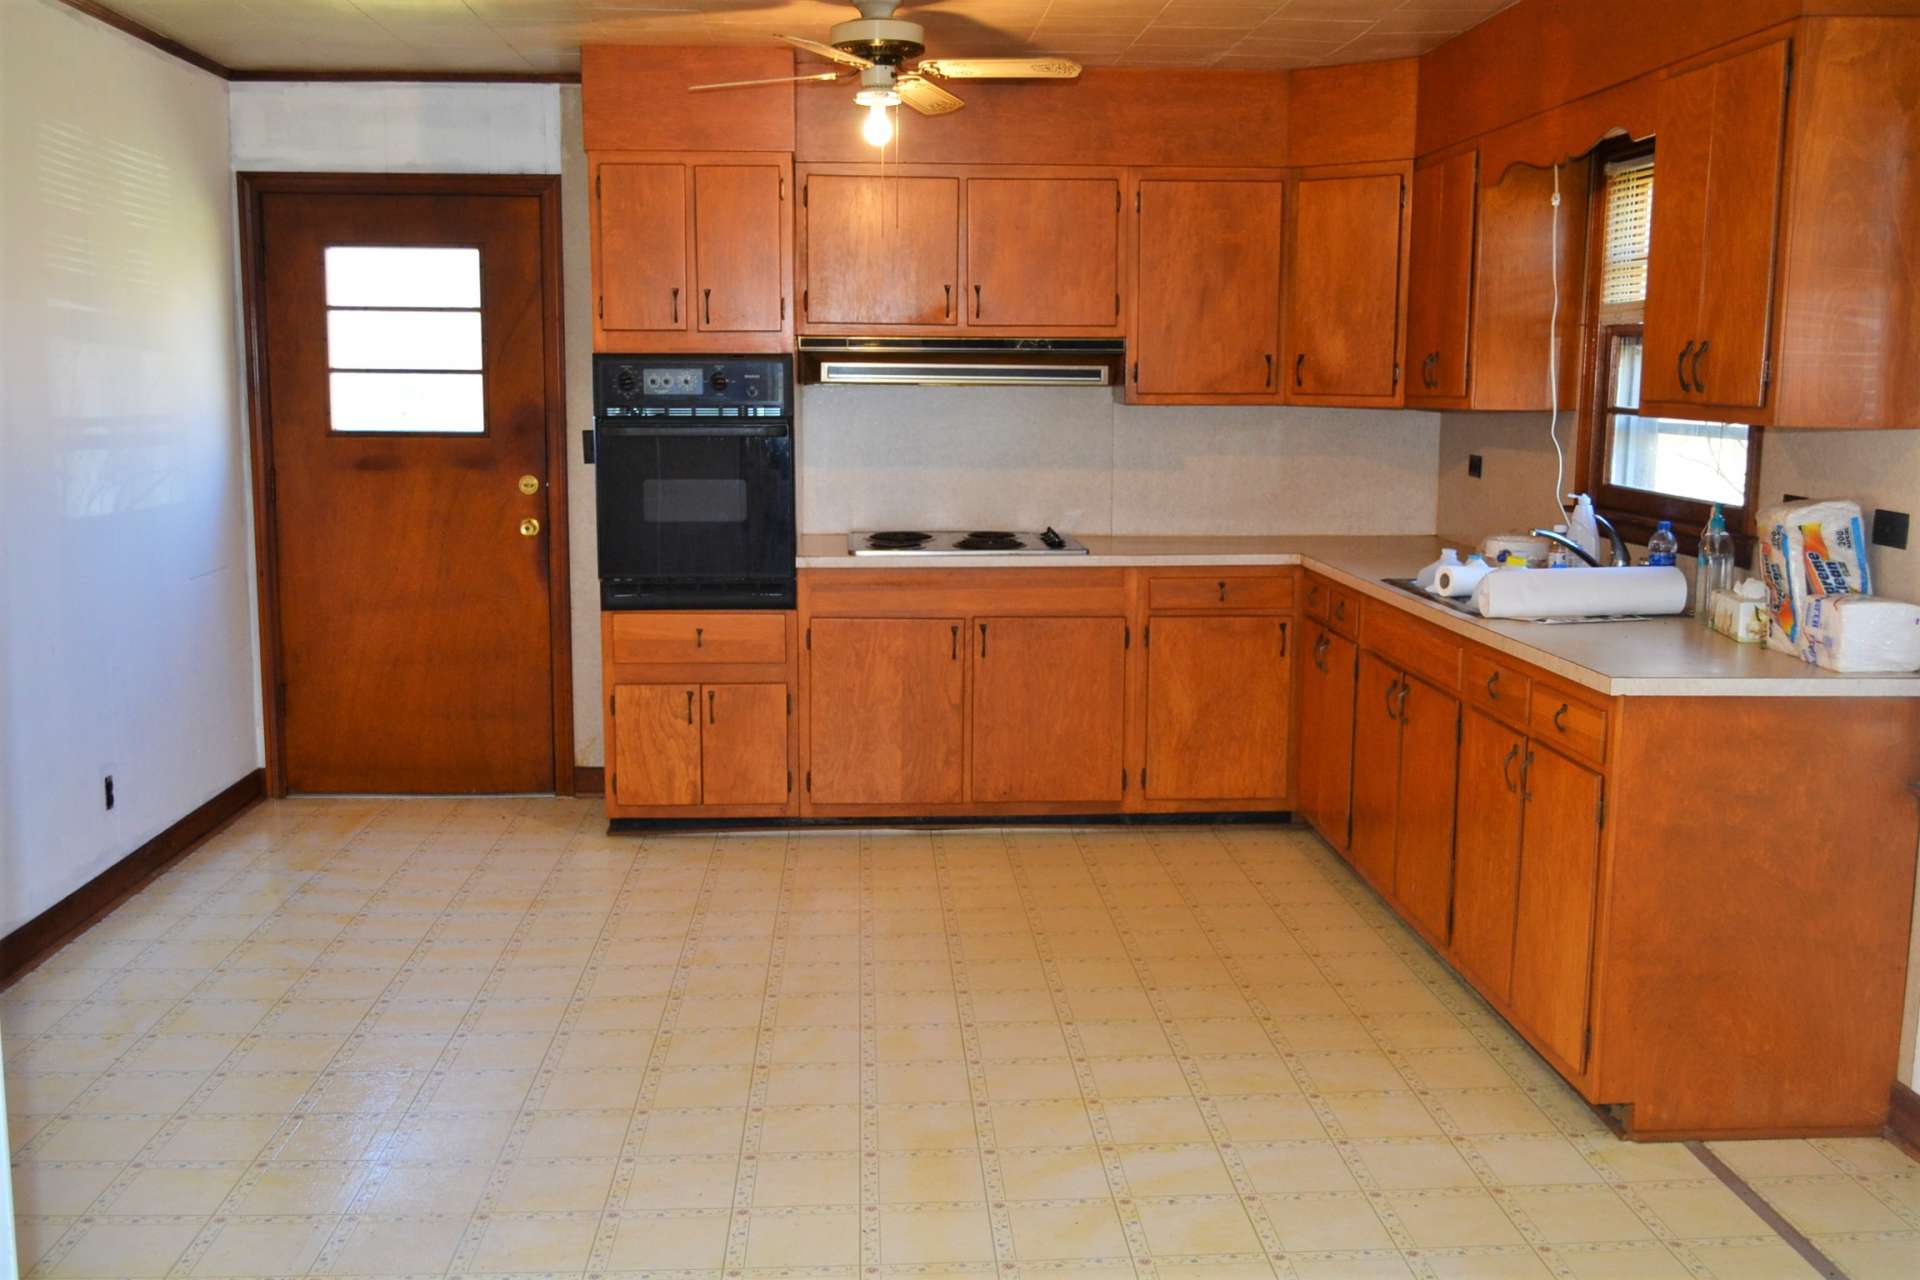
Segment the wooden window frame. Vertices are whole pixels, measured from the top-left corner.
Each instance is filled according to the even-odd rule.
[[[1599,313],[1605,263],[1606,209],[1605,165],[1657,152],[1653,140],[1622,138],[1601,144],[1591,154],[1588,260],[1582,323],[1584,332],[1575,473],[1577,489],[1591,494],[1597,510],[1610,519],[1627,541],[1644,544],[1662,520],[1670,521],[1681,550],[1689,555],[1697,551],[1698,535],[1710,517],[1714,503],[1610,484],[1608,418],[1614,401],[1612,347],[1617,337],[1641,334],[1643,324],[1602,324]],[[1733,534],[1739,564],[1748,564],[1754,540],[1763,428],[1747,423],[1749,433],[1744,488],[1745,502],[1739,507],[1723,507],[1729,531]],[[1656,161],[1655,196],[1658,200],[1658,170]]]

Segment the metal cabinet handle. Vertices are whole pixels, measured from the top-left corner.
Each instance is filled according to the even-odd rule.
[[[1294,370],[1294,380],[1296,388],[1303,387],[1302,373],[1305,357],[1305,352],[1297,354]]]
[[[1344,598],[1335,601],[1333,608],[1333,616],[1337,619],[1344,620],[1345,614],[1346,602]]]
[[[1397,682],[1389,684],[1384,695],[1386,715],[1391,720],[1396,719],[1393,703],[1394,695],[1398,687]]]
[[[944,309],[944,316],[948,318],[952,317],[952,283],[942,285],[945,296]]]
[[[1534,760],[1534,752],[1528,747],[1523,760],[1520,778],[1520,789],[1523,800],[1531,800],[1530,781],[1531,766]]]
[[[711,288],[704,288],[703,293],[704,319],[703,323],[711,324]]]
[[[986,623],[979,623],[980,641],[980,655],[983,660],[987,655],[987,630],[988,628]]]
[[[1225,603],[1226,599],[1227,585],[1224,580],[1217,581],[1218,593],[1218,602]]]
[[[1564,720],[1570,708],[1568,704],[1563,703],[1555,713],[1552,719],[1553,728],[1562,733],[1567,732]]]
[[[975,318],[979,319],[981,315],[981,285],[977,283],[973,286],[975,297]]]
[[[715,723],[715,700],[716,696],[715,691],[710,689],[707,694],[708,698],[709,720],[710,725]]]
[[[679,324],[679,319],[678,304],[681,291],[679,287],[672,287],[671,292],[672,320],[673,324]]]
[[[1510,793],[1517,793],[1518,789],[1512,773],[1512,767],[1520,751],[1520,746],[1516,743],[1511,746],[1503,762],[1502,769],[1503,780]]]
[[[1330,647],[1330,638],[1323,632],[1316,640],[1312,650],[1312,659],[1318,669],[1324,674],[1328,672],[1325,657]]]
[[[703,648],[703,639],[704,627],[695,627],[696,648]]]
[[[1694,340],[1689,340],[1677,357],[1677,375],[1683,391],[1690,392],[1694,389],[1687,379],[1685,365],[1688,357],[1695,345]]]
[[[1710,345],[1710,340],[1702,340],[1692,359],[1691,370],[1693,382],[1693,390],[1700,393],[1706,392],[1700,366],[1702,360],[1706,355]]]
[[[1272,353],[1265,353],[1264,356],[1266,371],[1264,385],[1268,388],[1273,387],[1274,362]]]
[[[1497,701],[1500,696],[1497,691],[1497,685],[1500,673],[1496,671],[1488,675],[1485,685],[1489,699]]]
[[[1397,713],[1396,717],[1403,725],[1407,723],[1406,708],[1407,700],[1410,690],[1410,686],[1404,679],[1400,685],[1399,689]]]
[[[951,646],[950,657],[957,661],[957,637],[960,629],[958,625],[955,625],[950,628],[951,636]]]
[[[1280,638],[1280,658],[1285,659],[1288,653],[1288,624],[1282,620],[1279,624]]]
[[[686,722],[690,725],[694,724],[694,712],[695,692],[692,690],[688,690],[686,695],[687,699],[686,710]]]

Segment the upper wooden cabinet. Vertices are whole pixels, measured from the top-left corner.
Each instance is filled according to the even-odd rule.
[[[593,158],[595,350],[672,352],[785,350],[792,345],[790,163],[788,155],[740,153],[606,153]]]
[[[1344,167],[1306,172],[1296,182],[1288,262],[1285,365],[1283,376],[1286,399],[1294,403],[1389,406],[1401,403],[1401,357],[1407,285],[1407,164]]]
[[[967,180],[968,319],[973,326],[1010,326],[1036,329],[1117,327],[1121,321],[1120,258],[1121,185],[1117,178],[972,177]]]
[[[801,167],[801,323],[806,332],[829,334],[976,332],[980,334],[1112,334],[1121,329],[1121,174],[1093,169],[1042,171],[993,166],[818,165]]]
[[[1668,78],[1661,93],[1641,392],[1643,400],[1753,409],[1766,403],[1789,46],[1781,39]]]
[[[1284,182],[1278,175],[1209,176],[1191,171],[1147,172],[1136,181],[1133,312],[1126,398],[1138,402],[1270,403],[1278,400]]]
[[[1466,395],[1468,371],[1468,343],[1478,179],[1478,151],[1464,151],[1414,167],[1407,350],[1412,369],[1408,398],[1427,396],[1457,398]]]

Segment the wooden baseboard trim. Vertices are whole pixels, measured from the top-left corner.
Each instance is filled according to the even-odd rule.
[[[0,939],[0,989],[4,989],[109,912],[265,794],[265,770],[256,768],[156,835],[47,910]]]
[[[572,794],[577,797],[601,796],[605,794],[605,768],[600,766],[589,766],[576,764],[573,773],[573,787]]]
[[[1903,1148],[1908,1155],[1920,1161],[1920,1093],[1897,1081],[1892,1086],[1886,1130],[1888,1136]]]

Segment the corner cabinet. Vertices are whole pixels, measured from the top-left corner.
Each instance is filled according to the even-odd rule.
[[[1410,164],[1338,166],[1302,171],[1294,185],[1286,287],[1285,352],[1282,375],[1287,403],[1395,407],[1403,402],[1402,354],[1407,317]]]
[[[792,347],[792,163],[785,153],[597,153],[592,157],[593,219],[594,342],[596,351],[703,352],[785,351]]]

